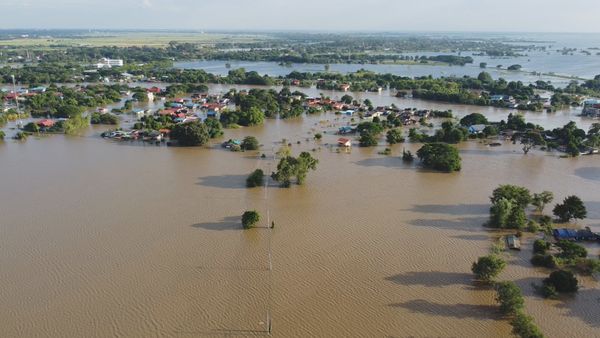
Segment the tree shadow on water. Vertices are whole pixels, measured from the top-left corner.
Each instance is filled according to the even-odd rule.
[[[481,232],[486,229],[482,226],[488,219],[487,217],[473,217],[469,218],[449,219],[416,219],[407,223],[414,226],[445,229],[454,230],[458,230],[470,232]]]
[[[600,167],[583,167],[575,170],[574,174],[579,177],[587,180],[600,181]]]
[[[236,217],[230,216],[232,217],[225,217],[222,221],[218,222],[211,222],[199,223],[191,225],[191,227],[196,228],[214,231],[225,231],[242,230],[243,228],[241,222],[241,217]]]
[[[419,313],[428,315],[449,317],[461,319],[465,319],[470,318],[484,320],[496,320],[501,318],[498,308],[498,306],[484,305],[460,304],[443,304],[435,303],[420,299],[421,300],[414,300],[402,303],[398,303],[388,304],[392,307],[406,309],[414,313]]]
[[[358,166],[375,167],[401,168],[404,169],[417,169],[409,165],[404,163],[399,157],[389,157],[383,157],[369,158],[355,162]]]
[[[453,205],[431,204],[421,204],[419,205],[414,205],[409,211],[420,213],[442,214],[455,215],[487,215],[489,212],[490,204],[461,204]]]
[[[559,308],[569,311],[565,314],[568,316],[574,316],[579,318],[592,327],[596,328],[600,328],[600,289],[581,289],[573,297],[565,297],[562,302],[555,306]],[[584,302],[577,301],[582,298]]]
[[[213,176],[199,177],[198,180],[197,185],[212,187],[231,189],[242,189],[246,187],[246,180],[247,176],[241,175],[222,175],[218,176]]]
[[[472,275],[465,273],[446,272],[436,271],[417,271],[413,272],[408,272],[387,277],[384,279],[400,285],[413,285],[431,287],[443,287],[453,285],[468,285],[472,284]]]

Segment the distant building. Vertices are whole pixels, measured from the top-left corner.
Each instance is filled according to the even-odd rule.
[[[124,64],[122,59],[117,59],[101,58],[97,64],[96,65],[97,69],[105,68],[120,67]]]

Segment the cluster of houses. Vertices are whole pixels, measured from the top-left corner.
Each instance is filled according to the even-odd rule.
[[[154,112],[147,109],[142,109],[134,111],[138,118],[153,116],[164,116],[170,118],[173,123],[186,123],[211,117],[218,118],[221,111],[230,104],[230,100],[217,95],[211,95],[203,93],[192,94],[191,98],[176,98],[165,101],[164,108]],[[170,129],[161,129],[157,131],[133,130],[129,131],[117,130],[104,133],[102,137],[120,140],[139,140],[160,142],[166,139],[170,133]],[[161,94],[163,90],[157,87],[147,88],[148,94]],[[107,113],[106,109],[102,108],[97,111],[100,113]]]
[[[4,101],[14,101],[16,100],[23,101],[30,97],[34,96],[38,94],[46,92],[47,88],[42,86],[30,88],[22,88],[15,91],[12,90],[10,91],[4,88],[0,89],[3,94]]]

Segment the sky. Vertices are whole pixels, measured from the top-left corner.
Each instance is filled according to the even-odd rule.
[[[0,0],[0,29],[31,28],[149,29],[234,30],[360,31],[440,31],[509,32],[591,32],[600,33],[600,0],[307,0],[297,1],[275,0]]]

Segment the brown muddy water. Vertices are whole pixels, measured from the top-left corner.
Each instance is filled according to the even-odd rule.
[[[488,252],[497,234],[481,226],[488,214],[488,196],[499,183],[521,184],[534,191],[553,190],[558,200],[571,193],[581,196],[588,208],[590,218],[579,223],[600,231],[600,156],[566,159],[536,151],[526,156],[510,143],[493,149],[474,141],[460,146],[464,169],[459,173],[447,174],[427,172],[399,160],[403,146],[415,152],[419,145],[405,144],[392,147],[393,157],[377,155],[383,147],[336,153],[326,145],[335,142],[336,116],[330,114],[283,121],[270,119],[264,126],[230,130],[211,147],[184,149],[105,141],[99,138],[100,129],[91,128],[83,137],[50,136],[19,142],[8,140],[0,145],[0,327],[4,337],[37,337],[266,336],[268,315],[272,318],[272,337],[509,337],[511,326],[499,316],[493,292],[473,284],[469,266],[477,257]],[[540,283],[548,272],[529,265],[530,245],[521,254],[506,253],[511,265],[500,278],[518,281],[526,296],[526,309],[548,337],[594,337],[600,333],[600,286],[593,278],[582,278],[583,287],[577,296],[548,302],[533,294],[532,282]],[[293,153],[315,149],[314,155],[320,160],[318,170],[310,174],[304,187],[245,189],[245,178],[254,168],[274,169],[274,161],[258,157],[260,153],[272,154],[283,137],[293,143]],[[260,152],[231,153],[216,144],[226,138],[239,138],[255,134],[264,145]],[[241,230],[240,215],[246,209],[256,209],[276,222],[274,229]],[[312,141],[312,132],[327,131],[321,142]],[[269,250],[272,254],[273,271],[269,272]],[[597,245],[589,247],[594,255],[599,254]]]

